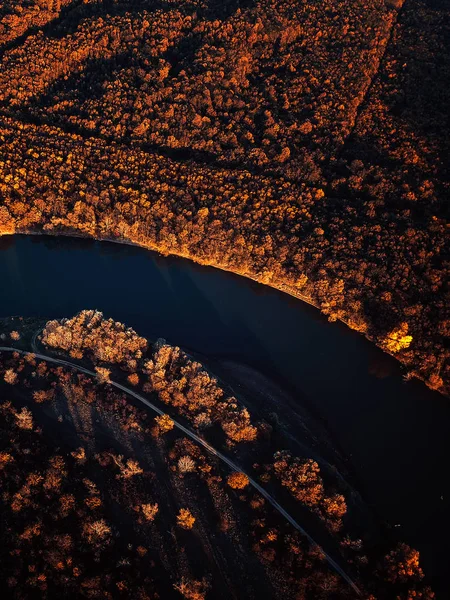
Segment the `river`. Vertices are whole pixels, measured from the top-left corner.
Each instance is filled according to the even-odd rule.
[[[381,519],[391,524],[398,537],[421,551],[424,566],[438,588],[444,590],[448,556],[450,490],[448,462],[450,455],[450,401],[416,381],[405,381],[398,363],[341,323],[329,323],[317,310],[290,296],[235,275],[173,257],[164,257],[137,247],[64,237],[14,235],[0,238],[0,317],[13,315],[55,317],[71,316],[83,308],[94,308],[133,327],[141,334],[152,338],[163,337],[171,343],[226,365],[236,365],[279,385],[324,422],[330,438],[343,455],[363,497]]]

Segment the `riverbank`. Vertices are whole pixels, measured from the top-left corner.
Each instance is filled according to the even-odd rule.
[[[386,210],[384,202],[363,200],[342,183],[336,196],[332,189],[234,169],[220,169],[150,153],[139,147],[112,143],[94,136],[83,136],[49,125],[36,125],[8,117],[1,132],[5,140],[2,172],[5,200],[0,209],[0,229],[6,232],[37,231],[51,233],[78,233],[93,238],[125,241],[169,255],[175,255],[240,274],[314,304],[331,320],[339,320],[360,331],[384,350],[394,354],[410,373],[421,377],[430,388],[445,392],[450,382],[448,362],[448,315],[444,297],[447,266],[445,262],[445,222],[433,213],[430,219],[419,220],[407,210]],[[45,169],[34,156],[45,158]]]
[[[190,253],[182,252],[169,252],[155,244],[144,243],[130,239],[121,239],[105,236],[99,237],[83,234],[78,230],[70,231],[55,231],[50,228],[44,231],[28,230],[19,230],[2,235],[48,235],[70,237],[127,245],[146,249],[164,256],[174,256],[191,261],[199,265],[214,268],[246,278],[259,284],[273,288],[305,303],[322,312],[319,306],[310,295],[306,295],[296,288],[277,281],[272,281],[255,274],[222,264],[200,258]],[[408,369],[405,374],[408,379],[415,378],[421,381],[431,389],[447,396],[447,392],[442,388],[437,387],[427,378],[423,376],[418,371],[411,370],[410,359],[406,360],[401,354],[391,352],[386,349],[386,345],[380,344],[379,339],[370,335],[366,326],[362,323],[340,317],[328,319],[333,321],[337,320],[363,336],[386,354],[396,359]]]

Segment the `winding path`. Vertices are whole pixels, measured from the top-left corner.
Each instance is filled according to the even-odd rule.
[[[265,489],[247,474],[245,474],[248,478],[250,485],[260,493],[281,515],[313,545],[317,546],[321,551],[330,565],[349,585],[354,591],[358,597],[362,597],[361,592],[357,586],[350,577],[339,565],[306,531]],[[235,472],[243,472],[239,466],[196,434],[171,417],[175,427],[184,433],[193,440],[202,446],[211,454],[216,456],[226,464]],[[23,355],[32,354],[37,358],[45,361],[69,367],[95,378],[97,377],[96,373],[74,363],[35,352],[30,352],[11,347],[0,346],[0,352],[17,352]],[[166,414],[162,410],[145,398],[133,390],[117,382],[110,380],[108,384],[120,390],[144,404],[159,415]]]

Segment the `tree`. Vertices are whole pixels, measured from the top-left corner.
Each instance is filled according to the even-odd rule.
[[[83,447],[79,447],[79,448],[71,452],[71,456],[76,460],[80,462],[80,463],[84,463],[86,460],[86,453],[84,448]]]
[[[179,591],[182,596],[187,600],[204,600],[206,596],[207,591],[209,587],[205,580],[199,581],[193,579],[189,580],[184,577],[179,583],[174,585],[174,588]]]
[[[147,347],[147,339],[138,336],[133,329],[125,327],[122,323],[109,319],[105,319],[100,311],[93,310],[83,310],[72,318],[59,321],[55,320],[48,322],[43,330],[42,341],[45,345],[65,350],[82,357],[85,351],[96,361],[100,361],[119,364],[125,368],[130,361],[136,361],[142,358],[143,354]]]
[[[105,384],[110,382],[110,378],[111,372],[110,370],[104,367],[97,367],[96,365],[95,369],[97,378],[99,382]]]
[[[296,457],[292,457],[290,453],[285,451],[275,453],[274,458],[274,471],[277,477],[279,477],[283,486],[287,487],[295,498],[306,505],[312,507],[317,506],[324,496],[323,480],[320,476],[320,468],[317,462],[311,459],[301,459]]]
[[[53,399],[55,393],[53,389],[48,389],[50,390],[36,390],[33,394],[33,400],[37,403],[42,403],[49,400]]]
[[[137,386],[139,382],[139,377],[137,373],[130,373],[132,374],[128,375],[127,379],[130,384],[134,386]]]
[[[185,456],[180,457],[178,461],[178,470],[182,473],[192,472],[195,471],[196,466],[194,460],[189,456],[185,455]]]
[[[127,459],[126,464],[124,464],[124,457],[121,455],[116,456],[112,453],[108,453],[108,454],[116,465],[120,468],[120,473],[115,477],[119,478],[128,479],[137,475],[143,474],[143,470],[137,461],[133,459]]]
[[[148,503],[146,504],[142,504],[140,508],[144,516],[147,521],[153,521],[155,517],[159,510],[158,504],[156,503],[154,504]]]
[[[182,508],[179,512],[177,519],[177,524],[182,528],[188,530],[192,529],[196,520],[192,514],[189,509]]]
[[[385,337],[383,341],[383,345],[388,351],[393,353],[397,353],[401,350],[405,349],[409,347],[413,339],[411,335],[408,335],[408,323],[403,322],[399,327],[393,330]]]
[[[418,581],[424,578],[424,574],[419,565],[420,556],[418,551],[403,543],[399,543],[396,548],[389,553],[385,558],[382,565],[382,570],[389,582],[396,583],[398,582],[403,583],[408,582],[408,580]]]
[[[222,423],[222,427],[229,439],[234,442],[255,441],[257,434],[257,429],[251,424],[250,415],[247,409],[244,408],[237,411],[233,411],[228,419]]]
[[[91,521],[84,524],[83,529],[83,535],[87,540],[90,544],[94,545],[103,544],[108,542],[111,536],[111,529],[104,519],[98,519],[100,520]]]
[[[0,452],[0,471],[4,469],[6,465],[14,460],[11,454],[10,454],[6,452]]]
[[[9,384],[11,385],[15,385],[18,381],[18,376],[14,371],[13,369],[7,369],[4,374],[4,381]]]
[[[20,410],[20,412],[15,414],[16,419],[18,427],[22,429],[29,430],[33,430],[33,419],[31,411],[25,407]]]
[[[156,429],[156,435],[162,435],[170,431],[174,428],[174,422],[169,415],[165,414],[155,417]]]
[[[12,216],[5,206],[0,206],[0,235],[11,234],[15,232],[15,222]]]
[[[235,472],[228,476],[227,481],[229,486],[234,489],[243,489],[248,486],[249,482],[249,478],[243,473],[239,472]]]

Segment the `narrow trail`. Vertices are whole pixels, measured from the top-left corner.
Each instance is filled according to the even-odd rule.
[[[176,428],[184,433],[193,440],[202,446],[211,454],[217,457],[227,465],[232,471],[239,472],[243,472],[248,478],[249,484],[261,494],[281,515],[313,545],[317,546],[321,551],[329,564],[348,584],[351,587],[358,597],[362,597],[361,591],[350,577],[339,565],[285,509],[260,485],[224,454],[217,450],[207,442],[189,429],[171,417]],[[23,355],[32,354],[39,359],[56,364],[63,365],[81,372],[95,378],[97,377],[96,373],[81,366],[71,362],[34,352],[17,349],[12,347],[0,346],[0,352],[17,352]],[[159,415],[167,414],[147,399],[136,392],[117,382],[110,380],[109,385],[138,400]],[[34,343],[36,335],[32,338]]]

